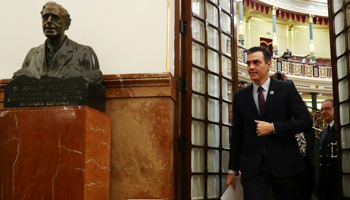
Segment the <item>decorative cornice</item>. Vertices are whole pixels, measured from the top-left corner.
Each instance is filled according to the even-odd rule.
[[[317,3],[304,3],[300,1],[292,0],[258,0],[255,2],[259,2],[273,6],[279,7],[281,9],[290,11],[302,14],[306,14],[307,15],[311,13],[317,15],[317,16],[328,17],[328,6],[327,4]]]

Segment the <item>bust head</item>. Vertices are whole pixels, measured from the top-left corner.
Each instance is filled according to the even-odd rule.
[[[49,40],[54,41],[61,42],[65,37],[65,31],[68,30],[71,22],[71,19],[69,14],[66,9],[65,9],[60,5],[54,2],[47,2],[43,7],[42,12],[41,10],[42,21],[42,25],[43,31],[45,35]]]

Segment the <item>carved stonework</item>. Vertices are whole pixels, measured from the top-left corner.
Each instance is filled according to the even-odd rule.
[[[305,76],[312,77],[313,77],[313,65],[305,65]]]
[[[297,75],[301,75],[301,65],[299,64],[295,64],[294,69],[294,74]]]
[[[322,78],[326,78],[327,76],[327,68],[325,67],[321,67],[320,65],[319,70],[319,76]]]
[[[243,62],[244,62],[244,49],[243,49],[239,47],[237,47],[237,57],[238,61]]]
[[[282,71],[289,73],[289,62],[282,62]]]
[[[322,115],[319,110],[315,109],[312,109],[311,114],[313,121],[313,127],[315,127],[315,134],[318,135],[320,131],[324,129],[326,124],[322,117]]]
[[[273,59],[272,60],[271,70],[276,71],[277,71],[277,60]]]

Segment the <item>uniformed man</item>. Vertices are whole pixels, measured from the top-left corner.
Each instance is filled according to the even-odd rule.
[[[324,130],[320,134],[320,164],[318,178],[318,192],[319,200],[334,200],[338,199],[336,190],[337,188],[337,178],[338,174],[337,171],[338,167],[336,158],[332,157],[336,155],[336,146],[331,144],[337,141],[335,133],[334,120],[334,108],[332,99],[327,99],[323,101],[321,107],[322,117],[328,124]]]

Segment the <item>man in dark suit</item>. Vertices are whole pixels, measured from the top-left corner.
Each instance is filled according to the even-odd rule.
[[[250,78],[253,82],[250,86],[236,94],[233,104],[233,125],[231,145],[229,165],[229,173],[226,180],[226,184],[234,186],[236,179],[235,175],[238,175],[241,165],[242,182],[244,189],[245,200],[263,200],[267,198],[269,188],[270,184],[277,200],[299,199],[301,192],[301,175],[305,169],[304,162],[299,150],[297,142],[294,134],[310,130],[312,126],[312,121],[305,105],[293,84],[289,82],[281,81],[277,81],[270,78],[268,73],[271,66],[271,56],[269,51],[263,47],[253,47],[248,50],[247,67]]]
[[[332,99],[327,99],[323,101],[321,107],[322,115],[323,119],[327,122],[327,126],[320,134],[320,156],[319,160],[320,162],[318,178],[318,192],[319,200],[333,200],[337,199],[337,184],[338,170],[337,159],[331,156],[337,155],[336,151],[336,147],[330,143],[335,143],[337,140],[335,133],[334,118],[334,107]],[[331,152],[333,148],[333,153]]]
[[[287,47],[286,52],[284,52],[283,59],[289,60],[287,59],[291,58],[292,54],[292,51],[291,53]]]
[[[15,78],[17,76],[24,75],[40,79],[41,76],[47,75],[50,77],[64,78],[65,77],[74,77],[81,76],[89,82],[99,83],[103,83],[103,76],[99,68],[99,63],[96,55],[92,48],[88,46],[81,45],[71,40],[65,35],[65,31],[69,28],[71,21],[69,13],[60,5],[54,2],[47,2],[43,7],[41,12],[42,20],[42,26],[44,34],[47,38],[45,43],[37,47],[31,49],[28,53],[24,61],[21,69],[14,74]]]

